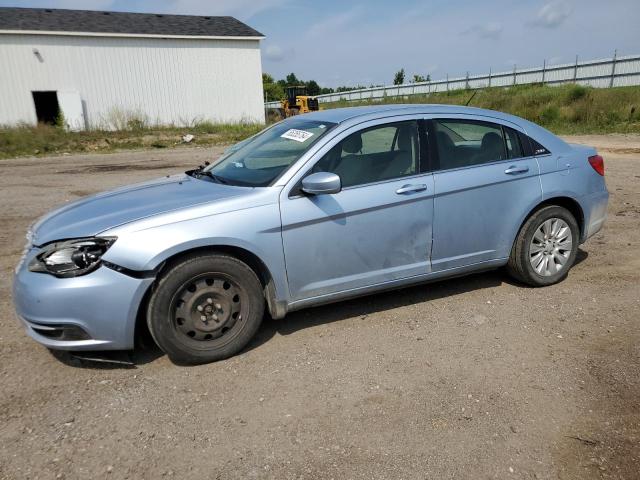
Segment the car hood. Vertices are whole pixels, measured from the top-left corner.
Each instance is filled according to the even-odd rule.
[[[144,218],[204,203],[212,202],[248,194],[253,189],[221,185],[209,181],[196,179],[184,174],[180,174],[116,189],[78,200],[54,211],[40,219],[34,226],[30,235],[32,244],[39,246],[52,241],[96,235],[108,229]]]

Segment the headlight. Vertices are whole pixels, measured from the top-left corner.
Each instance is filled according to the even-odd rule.
[[[65,278],[83,275],[96,269],[100,264],[101,258],[115,241],[116,237],[86,238],[57,242],[45,246],[42,252],[32,259],[29,265],[29,270],[35,272],[49,273],[57,277]]]

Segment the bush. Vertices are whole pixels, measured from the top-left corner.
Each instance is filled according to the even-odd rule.
[[[581,99],[585,97],[588,93],[588,89],[581,85],[575,84],[570,87],[567,93],[567,97],[570,103]]]
[[[549,125],[555,123],[560,117],[560,111],[557,105],[549,105],[542,109],[539,115],[539,122],[544,125]]]

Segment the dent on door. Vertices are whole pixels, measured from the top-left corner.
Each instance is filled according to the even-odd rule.
[[[429,259],[432,234],[433,185],[432,176],[428,175],[418,179],[401,179],[380,184],[347,189],[337,194],[308,196],[284,200],[282,205],[283,241],[290,292],[294,300],[325,295],[427,273],[431,270]],[[396,193],[409,185],[420,185],[417,191]]]

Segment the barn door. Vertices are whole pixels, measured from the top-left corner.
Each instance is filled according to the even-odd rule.
[[[64,117],[65,127],[71,131],[76,131],[85,130],[86,124],[80,95],[76,92],[67,92],[57,91],[57,97],[60,110]]]

